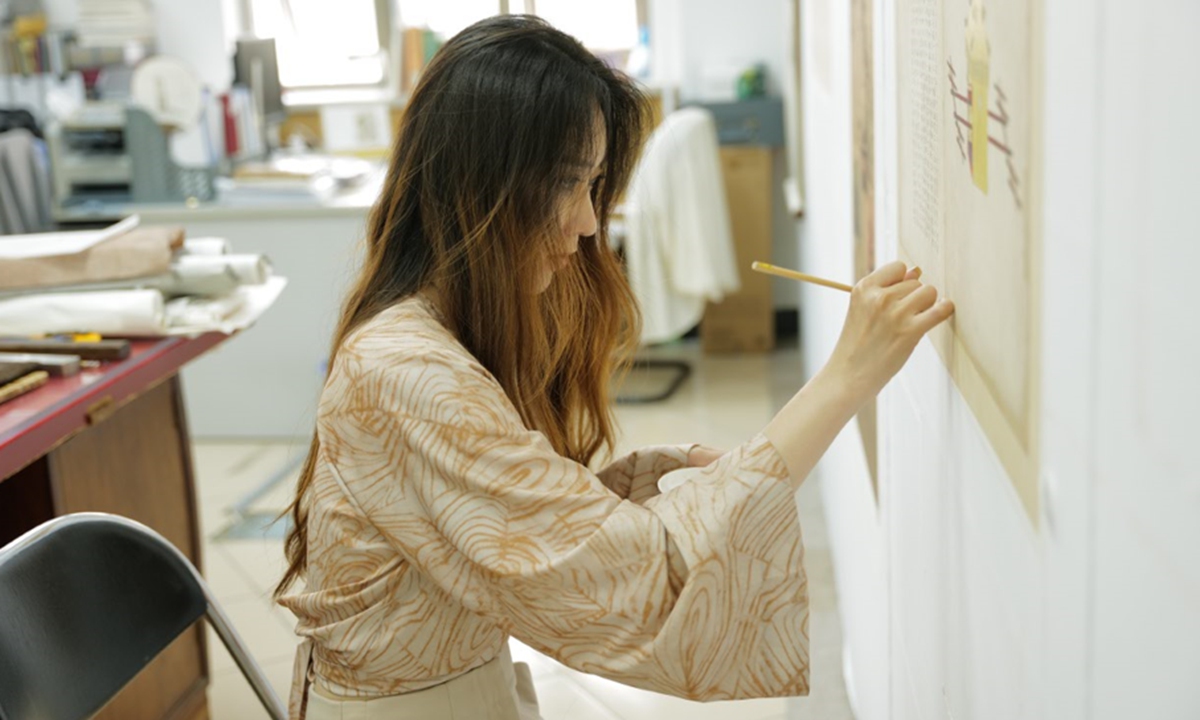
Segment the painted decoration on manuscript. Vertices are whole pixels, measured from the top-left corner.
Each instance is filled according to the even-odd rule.
[[[940,287],[958,306],[955,319],[932,335],[935,346],[1007,472],[1030,517],[1035,519],[1038,499],[1037,424],[1040,397],[1038,363],[1040,303],[1040,108],[1041,0],[898,0],[899,237],[902,256],[925,270],[925,279]]]

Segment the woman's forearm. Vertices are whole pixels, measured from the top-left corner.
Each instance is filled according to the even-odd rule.
[[[850,307],[841,334],[828,363],[812,380],[801,389],[764,429],[763,433],[781,455],[787,466],[794,487],[799,487],[851,417],[895,375],[911,355],[917,343],[927,332],[953,315],[954,303],[943,299],[939,302],[936,288],[920,283],[920,269],[908,269],[903,263],[895,262],[882,266],[858,282],[851,293]]]
[[[869,396],[869,391],[851,380],[848,374],[841,372],[834,366],[827,365],[803,387],[765,427],[763,433],[780,454],[787,466],[793,488],[798,488],[811,472],[841,430],[857,412]]]

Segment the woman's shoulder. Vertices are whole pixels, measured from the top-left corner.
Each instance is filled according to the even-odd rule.
[[[492,383],[492,376],[440,320],[430,304],[419,296],[413,296],[387,308],[352,332],[337,350],[337,358],[330,370],[330,376],[354,379],[377,378],[408,379],[418,383],[432,377],[455,378],[457,382]]]
[[[367,359],[376,359],[386,365],[398,360],[413,359],[432,354],[471,358],[470,354],[438,318],[437,314],[427,301],[419,296],[412,296],[384,309],[350,334],[339,349],[339,354],[345,353]]]
[[[488,371],[439,320],[434,310],[422,298],[414,297],[402,301],[381,312],[350,334],[340,347],[330,370],[323,402],[338,396],[366,394],[366,398],[381,405],[400,403],[406,407],[390,409],[411,413],[415,405],[422,405],[433,396],[444,402],[451,396],[459,399],[486,402],[504,392]]]

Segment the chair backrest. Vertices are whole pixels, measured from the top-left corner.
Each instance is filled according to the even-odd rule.
[[[206,598],[190,567],[172,546],[155,534],[123,519],[90,514],[62,517],[31,531],[0,551],[0,720],[75,720],[92,716],[170,643],[206,612]]]

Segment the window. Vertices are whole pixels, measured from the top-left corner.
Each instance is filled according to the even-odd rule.
[[[390,0],[248,0],[253,34],[261,38],[275,38],[281,84],[288,88],[379,85],[386,79],[388,33]]]
[[[502,8],[497,0],[399,0],[399,22],[404,27],[427,28],[443,39],[448,39],[476,21],[501,13]]]
[[[478,20],[500,13],[535,13],[579,40],[613,64],[622,65],[629,51],[638,44],[640,25],[645,25],[645,0],[243,0],[252,33],[259,38],[275,38],[281,84],[286,88],[310,88],[384,85],[389,79],[389,48],[392,38],[392,27],[427,28],[445,40]],[[400,17],[391,16],[394,5]]]
[[[637,0],[606,0],[602,2],[581,2],[577,0],[536,0],[535,13],[561,30],[572,35],[593,51],[612,51],[629,50],[637,45],[639,28]]]
[[[400,24],[406,27],[425,27],[444,38],[449,38],[472,23],[489,16],[506,12],[537,14],[560,29],[576,37],[585,45],[595,51],[627,51],[638,44],[639,17],[644,17],[644,0],[453,0],[399,0]]]

